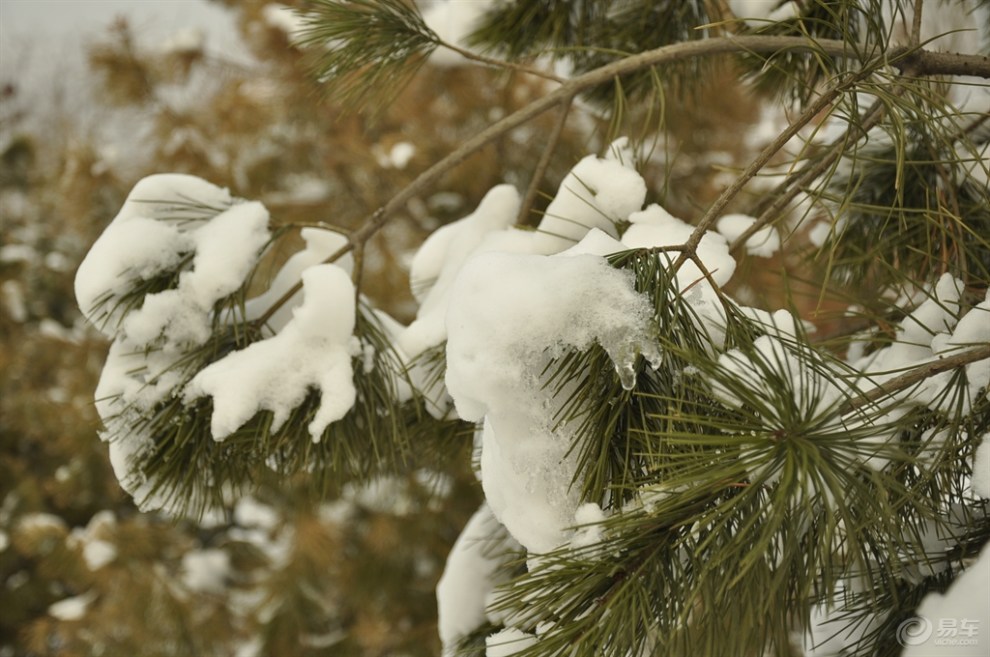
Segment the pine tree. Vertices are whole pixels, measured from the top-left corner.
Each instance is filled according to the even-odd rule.
[[[164,174],[140,180],[79,269],[75,288],[82,312],[113,342],[97,393],[97,406],[120,482],[143,508],[196,516],[229,508],[262,483],[329,495],[398,474],[428,487],[439,485],[436,467],[475,444],[473,461],[486,498],[453,547],[438,589],[440,637],[446,653],[502,655],[889,654],[987,648],[987,602],[965,594],[986,584],[990,458],[990,192],[988,181],[988,3],[856,0],[762,3],[607,1],[493,3],[474,25],[466,47],[403,0],[318,0],[306,5],[303,42],[333,103],[378,118],[435,52],[449,51],[496,71],[490,84],[529,84],[527,102],[461,142],[353,227],[307,220],[280,224],[264,206],[190,175]],[[494,185],[469,214],[429,235],[411,261],[410,284],[419,309],[408,326],[393,319],[369,295],[375,238],[467,158],[512,133],[542,143],[523,189]],[[667,132],[710,93],[712,81],[740,77],[762,105],[763,134],[744,137],[756,150],[729,153],[718,176],[681,184],[677,171],[687,157]],[[603,117],[599,153],[581,158],[541,200],[549,165],[560,166],[560,134],[584,111]],[[283,622],[302,623],[319,593],[301,597]],[[282,245],[300,231],[305,246],[285,261]],[[423,535],[404,547],[412,552],[433,539]],[[549,114],[548,131],[530,129]]]

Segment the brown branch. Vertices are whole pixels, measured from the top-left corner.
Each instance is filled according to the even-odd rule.
[[[459,54],[468,60],[488,66],[521,72],[524,73],[563,84],[565,80],[551,73],[532,68],[525,65],[510,61],[491,58],[459,47],[446,41],[440,40],[438,45]]]
[[[929,362],[914,368],[879,385],[875,388],[846,403],[840,411],[844,413],[855,410],[901,391],[935,375],[967,365],[985,359],[990,359],[990,344],[985,344],[953,355]]]
[[[889,52],[891,64],[903,72],[910,72],[913,76],[947,75],[972,76],[990,79],[990,56],[968,54],[939,52],[903,47],[896,48]]]

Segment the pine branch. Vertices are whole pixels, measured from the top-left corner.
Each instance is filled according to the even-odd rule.
[[[361,107],[376,103],[383,106],[398,94],[418,68],[441,43],[439,38],[426,24],[414,5],[398,0],[316,0],[305,15],[306,26],[299,39],[300,44],[316,54],[315,69],[320,79],[331,79],[335,83],[329,87],[331,94],[347,106]]]
[[[486,145],[550,109],[568,101],[576,95],[625,74],[649,67],[700,57],[707,57],[736,52],[771,53],[785,50],[853,57],[845,42],[834,40],[811,41],[802,37],[741,36],[714,38],[675,44],[636,54],[608,64],[569,80],[553,91],[510,114],[463,143],[451,153],[430,167],[370,216],[351,235],[350,242],[329,258],[327,262],[333,262],[373,236],[409,201]],[[302,287],[300,282],[287,292],[284,298],[275,304],[280,307]],[[266,317],[275,311],[270,309]]]

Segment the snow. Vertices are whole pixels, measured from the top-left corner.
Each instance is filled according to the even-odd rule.
[[[268,531],[275,529],[281,522],[278,512],[272,507],[263,503],[252,497],[248,496],[238,500],[234,510],[234,519],[237,524],[243,527],[256,527]]]
[[[202,52],[204,48],[206,37],[205,31],[200,28],[194,27],[185,27],[175,32],[164,41],[161,46],[161,51],[166,54],[188,55]]]
[[[486,640],[488,656],[511,655],[539,640],[488,609],[508,554],[525,549],[533,564],[546,553],[564,546],[593,559],[603,548],[608,510],[582,499],[576,486],[576,428],[557,416],[582,376],[548,386],[547,368],[556,358],[600,346],[612,361],[620,385],[632,391],[643,360],[655,368],[661,363],[652,302],[636,291],[632,273],[611,267],[604,256],[630,249],[653,249],[672,262],[697,229],[655,203],[644,208],[647,186],[634,168],[628,141],[611,144],[607,156],[582,158],[564,180],[535,232],[513,228],[520,206],[519,192],[509,184],[493,187],[473,212],[431,234],[411,261],[410,280],[420,310],[408,328],[379,315],[416,384],[426,388],[416,357],[445,343],[447,369],[442,384],[422,390],[438,418],[452,413],[477,426],[478,472],[486,500],[458,537],[437,588],[440,636],[447,656],[459,640],[488,623],[510,625]],[[147,509],[164,505],[155,482],[144,479],[140,466],[153,439],[135,428],[134,419],[174,394],[186,402],[212,397],[212,438],[222,441],[260,412],[271,412],[274,432],[314,390],[321,401],[308,427],[313,442],[351,410],[356,399],[353,361],[367,373],[378,364],[353,334],[357,310],[350,255],[325,263],[348,244],[344,235],[308,227],[300,232],[306,247],[284,262],[267,291],[246,302],[244,319],[215,315],[216,302],[242,288],[268,238],[268,213],[260,203],[239,201],[215,186],[186,176],[166,175],[142,180],[78,270],[76,288],[81,308],[114,339],[97,391],[97,409],[105,425],[112,465],[123,487]],[[860,416],[835,417],[852,388],[867,392],[909,369],[990,341],[990,297],[967,311],[961,281],[944,274],[897,327],[893,343],[841,366],[804,342],[800,320],[789,312],[735,306],[763,332],[751,344],[725,349],[726,309],[716,290],[730,281],[737,266],[728,246],[757,220],[747,215],[726,215],[698,243],[696,263],[688,259],[676,274],[676,288],[711,338],[709,354],[718,368],[708,388],[725,407],[741,408],[757,396],[770,400],[762,418],[769,430],[788,427],[794,418],[774,416],[775,398],[791,393],[796,411],[818,430],[852,433],[879,452],[893,436],[886,422],[902,410],[894,409],[872,430]],[[259,319],[300,280],[303,287],[266,321],[264,338],[205,367],[187,383],[171,366],[192,347],[206,342],[216,322]],[[383,477],[345,487],[339,505],[324,508],[324,516],[343,523],[357,507],[401,515],[416,509],[405,479]],[[232,539],[252,542],[277,562],[287,559],[294,539],[271,507],[246,497],[237,502]],[[184,555],[181,574],[187,589],[220,592],[231,566],[227,552],[207,548]],[[895,394],[895,401],[948,413],[949,372]],[[138,282],[179,270],[173,288],[148,295],[142,305],[106,316],[102,303],[120,301]],[[826,604],[812,611],[813,654],[824,654],[849,639],[831,636],[833,610]],[[117,557],[106,535],[87,529],[81,548],[88,567],[97,571]],[[990,449],[985,435],[973,459],[972,493],[990,498]],[[989,359],[966,366],[963,412],[990,383]],[[744,245],[750,256],[771,257],[781,246],[776,228],[764,227]],[[401,141],[386,156],[388,166],[405,167],[416,149]],[[921,437],[926,449],[934,450],[947,439],[935,429]],[[878,470],[886,461],[863,447],[865,464]],[[86,608],[77,601],[59,613],[80,618]],[[948,613],[940,599],[930,598],[931,613]],[[852,372],[863,374],[847,386],[835,383]],[[450,10],[455,3],[443,2],[427,11]],[[699,376],[703,368],[685,368],[684,376]]]
[[[253,202],[236,205],[219,214],[192,234],[195,254],[192,270],[180,273],[178,287],[146,296],[142,309],[131,312],[123,322],[123,332],[127,339],[137,345],[149,345],[161,339],[172,344],[197,346],[206,342],[211,334],[211,310],[217,301],[235,292],[243,283],[256,263],[260,250],[268,241],[268,213],[260,203]]]
[[[38,260],[39,256],[38,252],[31,246],[26,244],[7,244],[0,247],[0,264],[30,263]]]
[[[952,356],[967,348],[990,342],[990,297],[966,312],[960,313],[960,299],[964,286],[962,281],[944,273],[928,293],[924,301],[900,323],[894,343],[853,364],[867,375],[862,389],[879,386],[907,370],[936,360],[944,356]],[[969,412],[980,391],[990,385],[990,358],[968,364],[965,368],[966,377],[963,384],[957,385],[954,371],[949,371],[931,376],[894,397],[910,404],[923,405],[943,413]]]
[[[985,499],[990,498],[990,433],[984,433],[981,439],[981,442],[974,455],[972,469],[971,488],[974,494]]]
[[[261,411],[272,411],[271,431],[278,431],[288,418],[291,411],[303,402],[311,389],[319,390],[321,397],[320,406],[308,429],[313,441],[319,442],[326,427],[346,414],[356,400],[351,360],[358,350],[352,335],[355,322],[355,291],[349,275],[335,264],[313,266],[303,272],[304,302],[293,310],[293,317],[277,335],[230,354],[200,371],[185,388],[185,398],[190,401],[199,397],[212,396],[214,406],[210,429],[215,440],[223,440]]]
[[[503,531],[487,505],[482,505],[469,520],[449,553],[445,568],[437,586],[438,616],[438,628],[445,657],[455,654],[458,641],[479,628],[489,620],[486,609],[490,595],[498,584],[505,580],[505,575],[498,572],[505,554],[514,545],[499,538]]]
[[[809,241],[816,247],[820,248],[825,245],[832,233],[832,225],[829,223],[824,221],[820,221],[815,223],[809,231],[808,236]]]
[[[487,253],[474,257],[465,265],[453,287],[447,318],[448,341],[446,383],[461,419],[477,422],[484,419],[481,465],[482,482],[491,510],[518,542],[532,552],[548,552],[563,542],[579,505],[578,493],[570,487],[575,465],[569,453],[573,435],[569,426],[554,426],[554,405],[560,403],[543,385],[541,373],[551,357],[601,344],[611,358],[625,386],[635,383],[634,362],[641,351],[656,359],[651,340],[651,308],[646,299],[634,291],[631,274],[611,267],[601,257],[590,255],[554,256]]]
[[[219,594],[223,593],[225,589],[225,581],[231,570],[230,555],[222,549],[211,548],[187,552],[183,555],[181,567],[181,579],[186,588],[192,591]]]
[[[464,49],[469,49],[465,41],[474,30],[477,22],[489,8],[490,0],[438,0],[423,11],[423,18],[428,27],[444,41]],[[462,55],[442,47],[435,50],[429,59],[432,64],[444,67],[455,67],[469,63]]]
[[[579,549],[599,545],[603,540],[603,531],[601,525],[606,517],[599,505],[595,503],[587,503],[579,506],[575,513],[574,520],[575,532],[570,541],[570,548]]]
[[[178,174],[160,174],[144,178],[135,185],[117,216],[93,245],[77,271],[75,282],[76,297],[83,314],[109,337],[124,336],[135,346],[146,346],[159,341],[175,344],[202,344],[209,336],[209,314],[215,302],[237,290],[256,263],[260,250],[269,240],[267,211],[259,202],[235,203],[227,191],[195,177]],[[177,287],[148,295],[142,308],[131,310],[114,308],[136,284],[177,270],[185,258],[192,256],[192,269],[181,272]]]
[[[373,149],[379,166],[384,168],[405,169],[415,154],[417,149],[411,142],[401,141],[394,144],[387,153],[382,150],[381,147],[376,145]]]
[[[632,213],[628,218],[631,224],[622,236],[622,243],[629,248],[644,248],[673,247],[681,245],[688,241],[696,228],[673,216],[658,204],[652,204],[643,210]],[[720,286],[724,285],[731,279],[736,267],[736,262],[729,252],[727,240],[721,234],[708,231],[704,234],[697,248],[697,255],[716,284]],[[693,261],[687,261],[677,272],[678,285],[682,291],[701,284],[708,286],[703,273]],[[671,260],[676,258],[675,252]]]
[[[417,501],[410,495],[410,485],[406,479],[395,476],[379,476],[365,482],[349,482],[342,488],[341,499],[349,504],[377,513],[405,516],[415,511],[419,505]]]
[[[459,220],[442,227],[428,237],[413,258],[410,274],[410,285],[414,296],[420,304],[416,319],[400,339],[400,345],[408,355],[415,356],[428,348],[440,344],[445,338],[444,318],[449,304],[450,288],[465,262],[478,248],[486,236],[495,231],[505,230],[515,222],[520,204],[519,194],[512,185],[499,185],[490,190],[473,213]]]
[[[490,190],[473,213],[438,229],[424,242],[412,260],[410,275],[410,285],[414,296],[420,304],[415,320],[406,329],[397,331],[396,347],[411,363],[423,352],[444,342],[447,336],[445,320],[450,300],[450,289],[460,270],[469,257],[481,248],[483,242],[494,234],[506,231],[516,219],[520,202],[519,193],[510,185],[499,185]],[[432,382],[429,373],[415,366],[409,373],[426,400],[428,412],[437,417],[443,417],[448,412],[450,401],[440,381]]]
[[[748,27],[758,28],[770,22],[777,22],[800,16],[800,8],[797,2],[789,1],[780,3],[772,0],[729,0],[729,6],[734,16],[742,18]]]
[[[511,657],[537,644],[537,637],[515,628],[507,628],[493,634],[486,638],[486,657]]]
[[[754,256],[770,258],[780,249],[780,237],[775,228],[771,226],[764,226],[752,235],[745,244],[746,252]],[[756,222],[756,218],[740,214],[728,214],[718,219],[716,226],[718,232],[731,242],[737,239]]]
[[[931,593],[924,599],[915,612],[916,631],[910,634],[900,635],[906,637],[903,657],[985,657],[990,649],[990,638],[987,634],[987,629],[990,625],[990,598],[987,594],[987,583],[990,579],[990,544],[984,546],[978,558],[959,575],[945,594]]]
[[[848,615],[841,607],[843,586],[841,584],[834,597],[835,604],[820,603],[813,606],[810,612],[808,634],[796,637],[797,643],[803,647],[804,657],[837,657],[844,655],[860,641],[863,636],[876,628],[872,620],[850,627]]]
[[[50,605],[48,609],[48,614],[57,619],[63,621],[77,621],[82,619],[85,615],[90,604],[96,599],[97,595],[96,591],[92,591],[87,593],[61,600]]]
[[[239,291],[254,271],[263,248],[269,243],[268,212],[261,203],[233,199],[227,191],[195,177],[164,173],[141,180],[79,267],[76,277],[77,298],[86,316],[114,339],[96,391],[96,406],[105,428],[101,435],[109,444],[111,464],[121,484],[145,510],[170,507],[166,492],[141,472],[154,439],[135,426],[141,415],[172,396],[189,402],[204,396],[214,397],[211,431],[220,441],[261,411],[273,411],[275,431],[312,389],[320,393],[320,405],[308,428],[313,440],[319,440],[328,425],[348,413],[356,398],[350,360],[361,348],[353,333],[355,318],[355,291],[350,279],[351,257],[345,256],[335,265],[319,265],[347,243],[338,233],[310,228],[300,231],[307,248],[290,258],[276,275],[268,291],[244,303],[244,317],[217,314],[217,302]],[[304,290],[291,298],[265,322],[266,338],[205,367],[188,383],[182,369],[173,366],[212,336],[217,323],[257,320],[301,278]],[[172,287],[145,296],[143,303],[121,303],[140,282],[160,276],[172,278]]]
[[[180,264],[183,255],[193,249],[193,241],[176,227],[150,219],[134,218],[106,230],[93,245],[77,271],[75,286],[76,298],[82,312],[98,328],[111,338],[118,332],[116,324],[120,318],[115,315],[102,316],[100,300],[106,299],[106,306],[110,307],[123,294],[139,282],[174,269]]]
[[[99,539],[86,542],[83,547],[83,556],[89,570],[94,571],[98,570],[102,568],[115,560],[117,555],[117,550],[113,543]]]
[[[347,238],[340,233],[314,228],[304,228],[299,232],[305,244],[305,248],[291,256],[278,271],[265,292],[247,301],[245,305],[246,318],[250,320],[258,319],[295,284],[300,281],[302,272],[309,268],[322,263],[337,252],[347,244]],[[293,309],[301,302],[303,294],[300,289],[271,316],[265,326],[275,331],[281,330],[292,317]],[[333,263],[349,273],[353,265],[352,256],[348,253]]]
[[[0,301],[7,316],[14,322],[19,323],[26,321],[29,315],[22,286],[19,281],[13,279],[9,279],[0,283]]]
[[[262,9],[262,18],[266,25],[283,32],[292,41],[298,38],[306,27],[306,22],[302,15],[295,10],[288,6],[276,3],[272,3],[264,6]]]
[[[140,467],[149,451],[154,447],[153,441],[146,435],[138,433],[129,434],[117,428],[118,420],[103,419],[108,429],[101,433],[101,438],[109,442],[109,458],[114,474],[121,486],[135,501],[141,511],[149,511],[167,508],[167,501],[157,493],[154,482],[148,480]]]
[[[65,521],[61,517],[48,513],[42,513],[38,512],[25,514],[18,520],[17,527],[18,532],[44,532],[51,531],[62,532],[67,529]]]
[[[645,181],[632,167],[633,163],[622,156],[626,152],[625,141],[620,140],[609,148],[609,156],[602,158],[590,155],[579,161],[562,181],[554,198],[548,206],[538,228],[541,239],[546,244],[541,253],[553,253],[566,249],[581,240],[590,229],[597,228],[613,237],[618,237],[616,223],[630,219],[630,215],[642,208],[646,195]]]

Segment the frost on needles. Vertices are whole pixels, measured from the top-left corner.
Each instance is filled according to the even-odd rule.
[[[375,440],[401,454],[430,438],[408,432],[411,425],[459,420],[473,425],[480,480],[486,500],[453,548],[438,593],[441,638],[448,655],[480,633],[490,655],[567,645],[578,636],[602,646],[618,640],[636,655],[692,630],[694,603],[717,605],[739,585],[774,575],[792,583],[798,568],[821,574],[821,593],[804,592],[800,642],[826,632],[832,617],[870,597],[864,574],[876,568],[897,577],[944,571],[965,524],[932,513],[946,505],[936,494],[893,496],[939,475],[960,445],[983,444],[965,453],[973,476],[960,517],[985,510],[988,427],[970,418],[987,403],[990,358],[912,381],[903,376],[990,341],[990,301],[963,303],[963,282],[948,274],[913,295],[889,344],[837,355],[815,344],[806,326],[786,308],[771,312],[741,304],[723,291],[737,267],[727,242],[753,223],[750,217],[730,216],[701,238],[695,253],[680,257],[695,228],[646,199],[646,186],[621,140],[603,157],[587,156],[566,176],[536,230],[515,227],[520,194],[508,184],[493,188],[473,213],[434,232],[412,260],[411,280],[420,311],[408,327],[375,309],[355,290],[345,236],[313,228],[303,230],[305,245],[270,281],[258,280],[258,264],[274,242],[266,209],[188,175],[153,176],[140,182],[77,272],[77,299],[86,316],[113,340],[96,397],[116,475],[143,508],[180,512],[229,503],[256,468],[361,477],[361,447]],[[652,629],[620,638],[606,608],[627,600],[637,595]],[[831,638],[850,645],[887,620],[881,608],[870,608],[871,623]],[[790,614],[788,585],[777,587],[766,605],[773,613]],[[749,250],[766,257],[779,245],[776,234],[764,233]],[[199,465],[206,479],[191,482],[185,471]],[[926,533],[926,553],[907,534]]]

